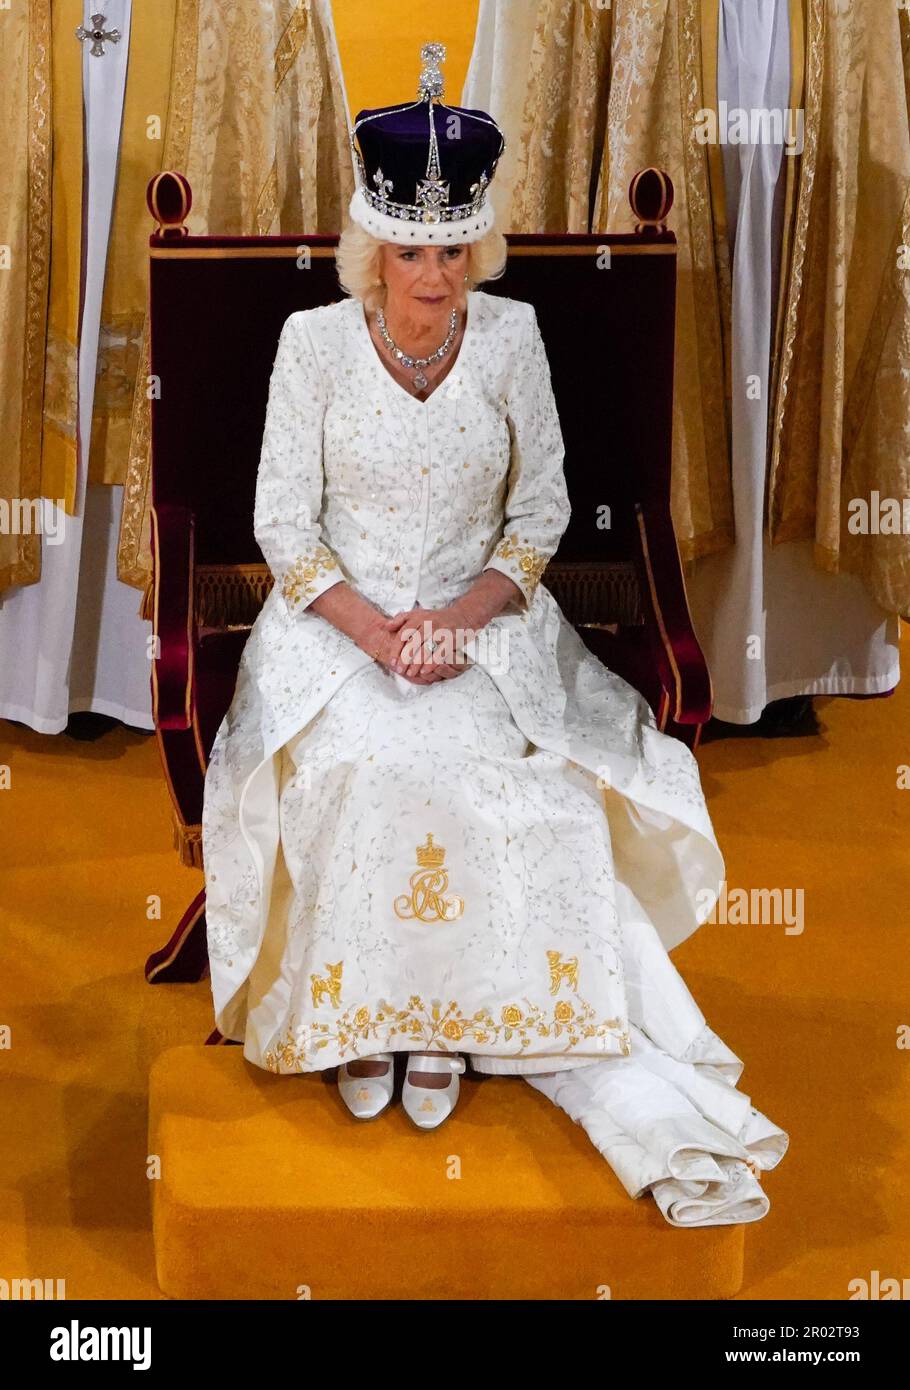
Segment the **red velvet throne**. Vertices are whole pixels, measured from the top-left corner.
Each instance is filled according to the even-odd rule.
[[[148,205],[159,226],[150,239],[150,370],[161,386],[151,406],[153,578],[147,601],[157,639],[152,679],[156,731],[175,814],[175,842],[184,862],[202,868],[200,828],[205,771],[214,736],[231,700],[242,647],[273,581],[253,537],[253,503],[270,375],[281,326],[289,313],[339,299],[331,237],[193,237],[185,229],[192,193],[182,174],[165,172],[149,183]],[[572,519],[544,580],[591,649],[646,697],[662,729],[695,746],[712,709],[710,677],[692,628],[670,511],[670,485],[676,262],[676,238],[664,227],[674,191],[667,175],[646,169],[633,180],[629,195],[638,223],[635,234],[511,237],[507,274],[484,289],[534,303],[547,349],[564,437]],[[150,982],[199,980],[207,969],[203,890],[193,900],[166,946],[149,958],[145,974]]]

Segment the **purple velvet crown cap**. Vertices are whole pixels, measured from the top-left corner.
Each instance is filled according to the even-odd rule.
[[[441,45],[426,45],[421,53],[425,63],[418,100],[359,112],[353,126],[352,142],[359,183],[350,207],[352,219],[381,239],[420,244],[468,242],[480,238],[492,224],[493,214],[486,192],[505,144],[499,125],[485,112],[441,103],[442,83],[438,65],[445,53]]]

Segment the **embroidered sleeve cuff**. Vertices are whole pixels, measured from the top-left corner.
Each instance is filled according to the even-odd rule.
[[[318,544],[314,550],[297,558],[285,574],[282,584],[282,593],[290,610],[294,612],[304,609],[325,590],[342,581],[344,577],[332,552],[324,545]]]
[[[520,589],[529,604],[549,561],[549,554],[537,550],[534,546],[521,544],[517,533],[502,539],[495,549],[491,558],[484,569],[493,568],[507,575]]]

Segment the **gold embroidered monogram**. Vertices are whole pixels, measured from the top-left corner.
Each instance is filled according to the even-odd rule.
[[[578,960],[577,956],[564,960],[559,952],[554,950],[548,950],[547,955],[549,963],[551,994],[557,994],[561,983],[565,979],[576,993],[578,989]]]
[[[274,1072],[312,1069],[315,1056],[320,1050],[333,1045],[341,1057],[369,1055],[379,1050],[401,1050],[400,1038],[421,1049],[453,1050],[469,1039],[480,1045],[501,1044],[503,1055],[536,1055],[535,1042],[558,1039],[563,1043],[556,1055],[564,1055],[575,1050],[598,1055],[631,1055],[631,1040],[625,1020],[617,1017],[596,1022],[594,1008],[579,996],[572,1004],[565,1000],[554,1003],[550,1011],[527,1000],[502,1006],[497,1021],[490,1009],[482,1009],[467,1017],[454,1000],[444,1008],[439,1000],[431,1000],[429,1007],[415,994],[404,1007],[395,1007],[382,998],[374,1010],[366,1005],[349,1008],[331,1022],[315,1022],[297,1027],[292,1020],[275,1048],[265,1053],[265,1067]],[[552,1047],[540,1057],[555,1055]]]
[[[316,594],[316,581],[337,568],[337,561],[326,546],[319,544],[310,554],[299,557],[285,575],[282,586],[282,594],[289,603],[295,603]]]
[[[453,921],[462,915],[464,908],[464,900],[456,895],[447,898],[445,894],[448,888],[448,873],[444,866],[445,848],[434,844],[432,834],[428,832],[425,844],[416,848],[418,868],[411,876],[409,882],[410,892],[401,895],[395,899],[393,905],[396,915],[403,920],[417,919],[424,922]]]
[[[323,995],[327,995],[333,1007],[337,1009],[340,1005],[341,978],[343,962],[339,962],[334,965],[326,963],[325,967],[329,974],[329,979],[315,974],[310,975],[313,1006],[318,1007],[321,1002]]]

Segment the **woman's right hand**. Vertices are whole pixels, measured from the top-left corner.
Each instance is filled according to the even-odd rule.
[[[355,642],[358,647],[388,669],[417,684],[429,684],[450,674],[449,668],[437,666],[413,670],[402,658],[402,649],[405,640],[395,628],[396,624],[383,612],[365,599],[344,580],[340,580],[313,599],[310,606],[316,616],[323,618]]]
[[[452,674],[447,667],[438,664],[419,667],[403,659],[403,649],[407,643],[407,636],[392,628],[392,620],[382,615],[377,615],[366,624],[358,644],[383,666],[415,684],[426,685],[448,677]]]

